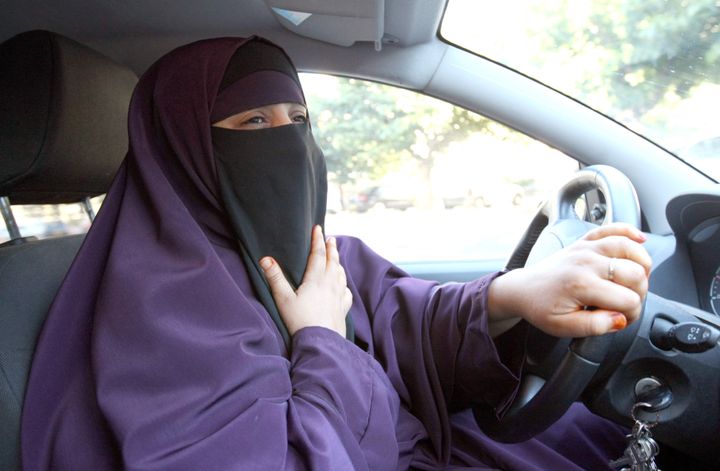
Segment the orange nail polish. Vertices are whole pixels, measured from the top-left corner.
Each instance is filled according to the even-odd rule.
[[[617,313],[612,316],[612,326],[611,331],[617,331],[622,329],[626,327],[627,325],[627,321],[626,317],[622,314],[621,313]]]

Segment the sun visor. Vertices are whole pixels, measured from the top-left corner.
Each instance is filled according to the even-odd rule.
[[[385,0],[336,0],[332,1],[282,0],[264,0],[274,15],[283,26],[296,34],[341,46],[350,46],[359,41],[369,41],[375,44],[376,49],[380,50],[384,29],[384,14]]]

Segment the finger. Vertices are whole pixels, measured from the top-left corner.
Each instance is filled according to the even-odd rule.
[[[326,247],[321,227],[317,225],[313,227],[310,252],[306,269],[303,279],[303,282],[324,271],[326,264]]]
[[[621,313],[609,310],[596,310],[592,311],[580,310],[568,314],[555,316],[546,319],[548,325],[542,326],[543,330],[552,335],[559,337],[583,337],[599,335],[617,331],[625,328],[628,323],[626,317]]]
[[[335,237],[329,237],[326,242],[326,261],[328,266],[334,263],[339,265],[340,261],[339,260],[339,255],[337,247],[337,242]]]
[[[613,223],[597,227],[589,232],[583,237],[586,240],[598,240],[610,236],[624,236],[629,238],[636,242],[641,243],[645,242],[647,240],[647,236],[640,230],[630,224],[622,223]]]
[[[343,266],[338,263],[337,265],[339,274],[338,272],[339,281],[342,285],[343,287],[347,287],[347,277],[346,272]]]
[[[652,260],[646,249],[641,245],[624,236],[609,236],[592,242],[592,247],[599,253],[609,258],[624,259],[630,260],[642,266],[647,276],[649,274],[652,264]]]
[[[626,313],[634,320],[641,310],[643,299],[640,294],[628,288],[607,280],[595,279],[579,285],[577,295],[578,305],[583,306],[592,306],[605,310]]]
[[[338,282],[343,288],[347,288],[347,278],[345,270],[341,264],[337,247],[337,241],[334,237],[330,237],[326,243],[327,259],[327,264],[326,269],[328,273],[335,275]]]
[[[602,264],[607,263],[607,268],[600,268],[599,277],[613,282],[626,287],[634,291],[644,297],[648,287],[648,279],[645,267],[627,259],[610,258],[607,262],[603,261]]]
[[[352,293],[349,288],[345,288],[344,296],[342,301],[343,311],[346,315],[348,313],[352,305],[353,298]]]
[[[269,286],[274,299],[279,306],[296,295],[291,286],[286,279],[278,263],[271,257],[264,257],[259,262]]]

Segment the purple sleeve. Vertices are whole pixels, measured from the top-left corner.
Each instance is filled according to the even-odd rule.
[[[501,355],[488,331],[487,306],[487,288],[498,272],[469,283],[440,284],[411,277],[373,252],[355,238],[341,238],[341,260],[346,270],[354,297],[353,316],[358,336],[383,366],[404,404],[408,404],[411,412],[422,421],[431,436],[446,435],[449,425],[448,413],[459,408],[481,403],[503,410],[514,396],[518,383],[524,348],[523,342]]]
[[[249,308],[230,316],[207,314],[200,318],[191,310],[185,315],[182,306],[187,300],[179,301],[173,318],[152,318],[127,311],[123,319],[106,319],[95,331],[95,355],[104,366],[96,371],[98,401],[122,451],[123,467],[128,470],[329,469],[381,470],[395,469],[398,455],[395,432],[399,404],[397,397],[378,363],[366,353],[333,331],[319,327],[300,329],[293,338],[289,359],[274,351],[275,338],[266,319]],[[135,332],[136,343],[124,341],[131,330]]]
[[[506,343],[501,351],[495,340],[489,335],[487,310],[489,284],[502,273],[493,273],[468,283],[454,283],[438,286],[434,291],[425,313],[430,319],[428,338],[432,349],[439,380],[449,407],[454,410],[480,403],[492,406],[498,411],[504,410],[514,398],[520,375],[524,354],[524,335],[519,336],[511,349]]]
[[[395,436],[395,427],[398,411],[397,397],[379,364],[367,354],[333,331],[318,326],[299,330],[293,338],[291,362],[291,379],[293,386],[293,399],[289,404],[288,424],[292,432],[288,438],[291,444],[308,469],[394,469],[398,454]]]

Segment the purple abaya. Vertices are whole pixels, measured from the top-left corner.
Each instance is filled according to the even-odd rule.
[[[210,135],[210,115],[227,62],[244,40],[228,38],[197,42],[174,51],[152,66],[140,81],[129,110],[130,145],[128,155],[97,218],[52,307],[35,354],[23,412],[22,449],[25,470],[218,470],[277,469],[362,470],[492,468],[527,470],[606,469],[604,462],[621,454],[622,430],[577,406],[539,438],[517,445],[496,444],[481,434],[465,407],[479,402],[501,409],[514,396],[522,351],[501,359],[487,330],[486,290],[492,276],[467,284],[443,285],[411,278],[353,238],[339,237],[339,252],[354,299],[350,314],[355,326],[355,344],[320,326],[302,329],[294,335],[289,349],[252,287],[219,196]]]

